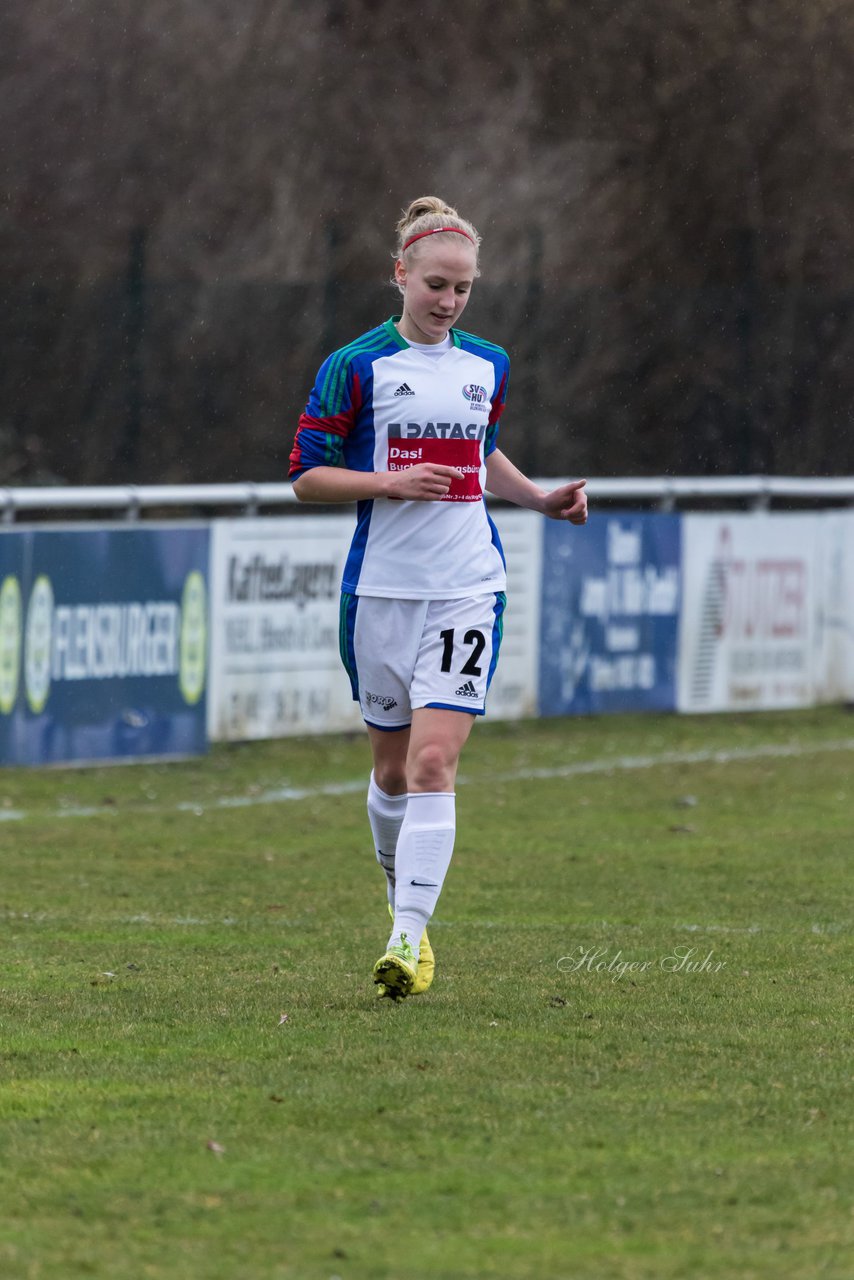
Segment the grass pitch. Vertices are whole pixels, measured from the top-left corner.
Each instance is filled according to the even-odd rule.
[[[832,709],[745,717],[641,717],[477,725],[462,762],[457,850],[432,931],[438,970],[431,993],[396,1004],[375,999],[369,971],[388,934],[383,877],[373,858],[364,807],[368,747],[362,739],[327,738],[216,749],[208,759],[168,765],[0,775],[0,1275],[5,1280],[332,1280],[565,1280],[817,1280],[849,1280],[854,1271],[852,1199],[851,856],[854,845],[854,719]]]

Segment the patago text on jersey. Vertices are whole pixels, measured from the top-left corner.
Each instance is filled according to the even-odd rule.
[[[458,422],[429,422],[423,423],[412,422],[388,424],[387,430],[389,438],[428,439],[448,439],[483,440],[486,432],[486,423],[474,423],[462,424]]]

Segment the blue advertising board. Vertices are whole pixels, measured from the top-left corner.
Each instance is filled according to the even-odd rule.
[[[577,528],[551,520],[544,523],[539,709],[542,716],[649,710],[675,710],[678,618],[680,605],[681,516],[655,513],[611,512],[594,515],[587,526]]]
[[[29,528],[0,533],[0,764],[21,765],[194,754],[207,750],[206,715],[209,527],[183,526]]]

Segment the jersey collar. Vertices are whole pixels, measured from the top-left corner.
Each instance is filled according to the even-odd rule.
[[[400,333],[396,326],[398,322],[402,319],[402,315],[394,315],[385,322],[383,327],[385,328],[393,342],[401,349],[411,349],[409,344]],[[449,333],[452,339],[453,347],[459,348],[461,344],[458,332],[455,328],[451,327]]]

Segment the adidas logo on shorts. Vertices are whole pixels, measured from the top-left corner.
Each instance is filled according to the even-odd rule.
[[[461,687],[456,690],[456,696],[462,696],[466,697],[477,698],[478,694],[472,681],[468,679]]]
[[[414,396],[415,394],[407,383],[403,383],[394,393],[394,397]]]

